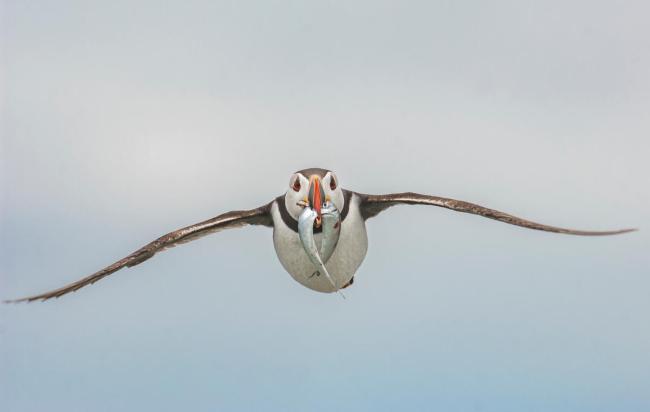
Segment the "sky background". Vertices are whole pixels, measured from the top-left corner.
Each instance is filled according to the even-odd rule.
[[[544,223],[586,229],[642,228],[640,232],[616,237],[582,238],[531,231],[477,217],[429,207],[397,207],[369,221],[369,253],[345,299],[308,290],[291,279],[276,259],[269,228],[253,227],[223,232],[171,250],[57,301],[0,306],[0,407],[3,411],[424,410],[459,411],[645,411],[650,410],[650,161],[650,3],[643,1],[350,2],[260,1],[1,1],[0,299],[48,291],[93,272],[166,232],[230,210],[260,206],[286,190],[291,172],[311,165],[335,170],[344,188],[369,193],[416,191],[472,201]]]

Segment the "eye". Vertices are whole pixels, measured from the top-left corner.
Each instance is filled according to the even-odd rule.
[[[292,186],[292,189],[296,192],[300,191],[301,187],[300,180],[299,178],[296,178]]]
[[[330,183],[330,188],[331,190],[335,190],[337,188],[337,184],[335,179],[332,177],[331,176]]]

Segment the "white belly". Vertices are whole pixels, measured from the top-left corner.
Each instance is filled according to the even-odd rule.
[[[289,274],[297,281],[308,288],[321,292],[331,293],[339,289],[350,281],[365,257],[367,250],[367,235],[364,221],[359,212],[358,203],[359,199],[353,194],[347,216],[342,222],[339,240],[334,252],[325,265],[335,284],[335,289],[324,276],[312,276],[316,269],[304,250],[300,241],[298,234],[286,226],[280,215],[277,204],[273,204],[271,211],[274,224],[273,240],[276,253],[282,265]],[[317,232],[315,239],[319,247],[323,235]]]

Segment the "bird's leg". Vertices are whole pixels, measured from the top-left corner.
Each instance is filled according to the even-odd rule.
[[[341,289],[344,289],[350,286],[354,283],[354,277],[352,277],[346,284],[341,287]]]

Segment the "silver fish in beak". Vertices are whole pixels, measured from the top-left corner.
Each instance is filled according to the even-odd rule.
[[[319,213],[311,208],[305,207],[298,220],[298,232],[302,245],[310,260],[314,265],[316,270],[312,276],[322,274],[326,277],[335,290],[339,289],[333,280],[326,268],[324,263],[330,258],[334,251],[340,234],[340,215],[334,204],[328,203],[320,211],[321,213],[323,237],[321,244],[321,249],[319,252],[314,236],[314,229],[315,223],[318,218]]]
[[[321,210],[322,218],[322,240],[320,250],[320,255],[324,263],[327,263],[334,251],[337,245],[339,239],[341,226],[341,217],[340,213],[334,204],[328,201]]]

